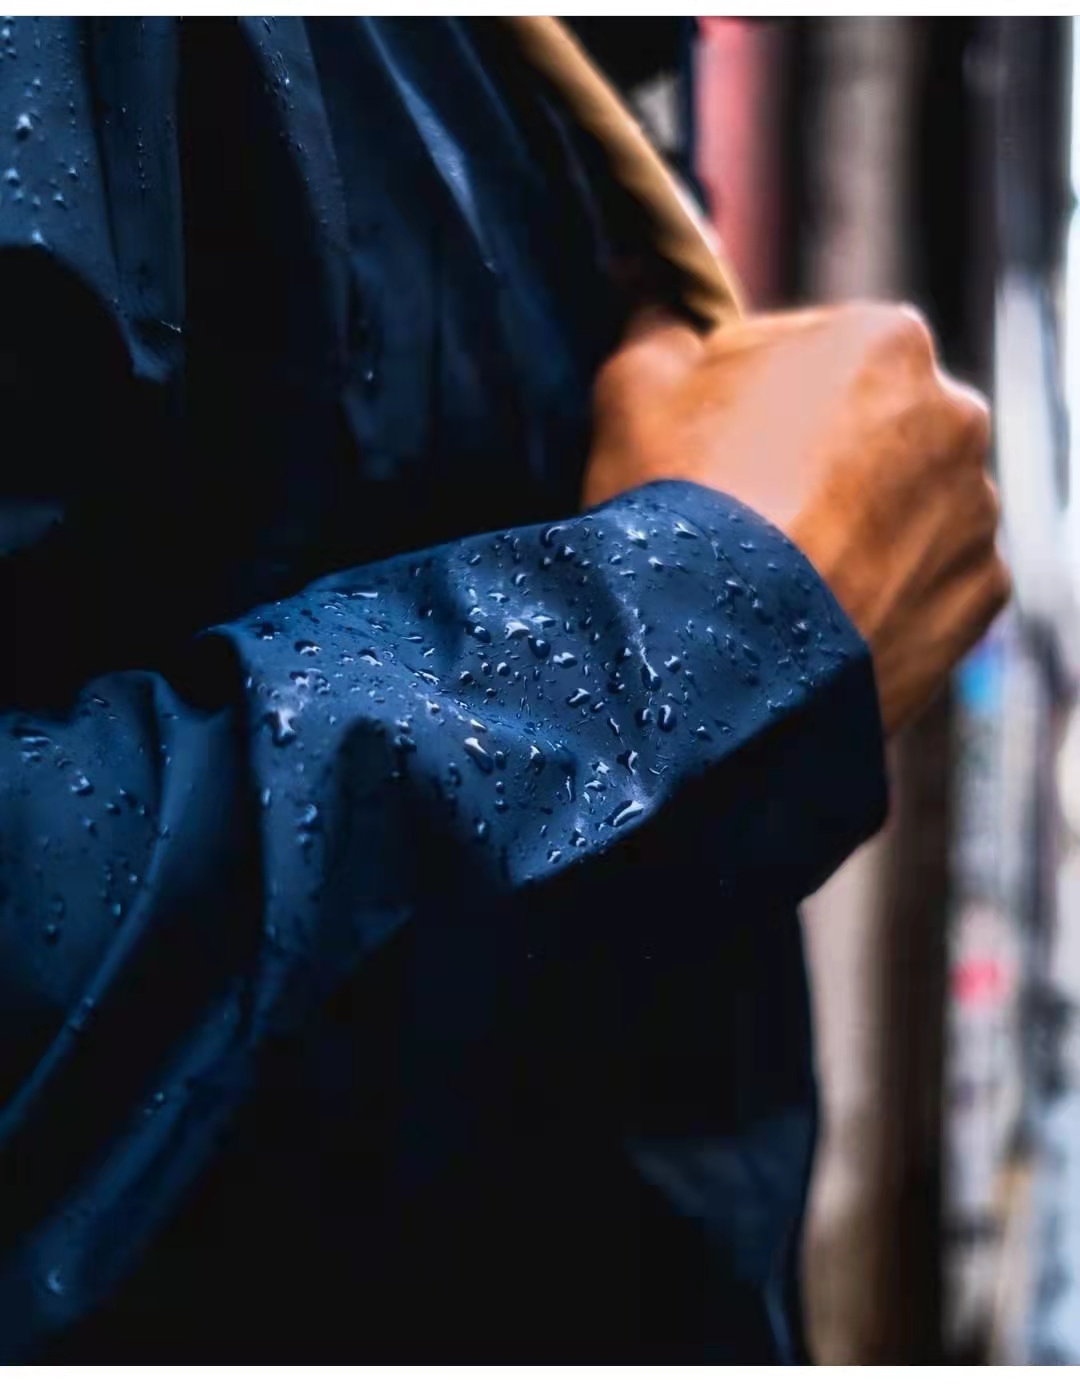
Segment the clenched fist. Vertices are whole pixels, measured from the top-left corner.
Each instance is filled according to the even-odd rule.
[[[632,487],[664,477],[700,482],[735,496],[785,531],[814,565],[871,648],[885,729],[892,733],[922,706],[956,661],[971,647],[1009,597],[1009,576],[995,548],[998,505],[986,468],[990,419],[984,400],[940,372],[929,332],[914,310],[884,305],[855,305],[751,318],[704,339],[673,319],[651,316],[638,322],[622,348],[606,363],[596,382],[594,441],[584,483],[584,502],[590,506]]]

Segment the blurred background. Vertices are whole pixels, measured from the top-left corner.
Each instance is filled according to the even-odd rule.
[[[992,395],[1007,552],[1016,580],[1015,601],[935,706],[892,750],[894,799],[889,825],[807,906],[806,929],[814,991],[824,1120],[803,1254],[810,1338],[815,1357],[827,1363],[1080,1363],[1080,726],[1075,707],[1080,658],[1079,456],[1070,447],[1070,407],[1080,399],[1080,30],[1072,19],[904,19],[752,20],[676,18],[568,20],[701,201],[757,307],[867,296],[916,301],[932,319],[946,367]]]

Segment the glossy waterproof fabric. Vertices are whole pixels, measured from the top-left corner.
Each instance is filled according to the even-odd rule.
[[[0,750],[0,1354],[5,1359],[166,1362],[791,1360],[801,1354],[792,1268],[813,1133],[814,1094],[796,903],[881,822],[885,797],[876,699],[866,648],[801,554],[742,506],[693,485],[657,484],[575,516],[593,375],[621,329],[619,207],[599,161],[488,27],[441,20],[18,20],[0,28],[0,412],[3,422],[2,599],[8,620]]]

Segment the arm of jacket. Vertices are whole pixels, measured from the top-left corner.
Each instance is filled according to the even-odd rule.
[[[263,1043],[297,1028],[335,987],[389,939],[433,912],[453,915],[558,879],[550,910],[569,913],[591,863],[607,874],[651,835],[662,837],[674,904],[685,882],[708,895],[709,917],[684,902],[662,924],[667,936],[721,929],[723,900],[793,906],[881,822],[884,796],[876,699],[867,652],[809,566],[783,538],[738,505],[690,486],[659,484],[562,523],[476,538],[340,575],[206,635],[173,676],[131,671],[95,679],[60,718],[7,710],[0,834],[7,879],[1,917],[7,1096],[0,1118],[6,1184],[20,1198],[5,1208],[6,1243],[29,1237],[4,1305],[24,1319],[59,1316],[107,1288],[211,1150],[219,1126],[250,1084]],[[82,1232],[47,1217],[58,1197],[75,1187]]]
[[[225,1126],[258,1084],[266,1052],[300,1031],[331,994],[397,939],[498,915],[500,902],[539,902],[527,937],[500,943],[510,954],[572,969],[583,929],[617,980],[623,951],[674,962],[749,903],[762,917],[795,904],[882,821],[885,797],[877,703],[867,649],[797,549],[738,503],[692,485],[660,484],[619,498],[592,514],[475,537],[328,577],[283,600],[205,630],[154,669],[95,675],[74,691],[48,678],[51,655],[64,667],[64,592],[36,603],[34,554],[49,548],[52,471],[78,471],[77,436],[99,415],[127,415],[137,397],[95,398],[104,335],[67,333],[84,299],[119,326],[138,380],[149,390],[167,374],[171,286],[162,266],[139,273],[139,255],[85,187],[103,182],[103,160],[137,178],[120,119],[65,163],[64,89],[44,94],[45,115],[22,123],[22,88],[0,89],[0,119],[51,156],[7,180],[0,216],[9,316],[5,334],[6,406],[18,416],[40,358],[73,387],[70,399],[40,398],[8,448],[42,446],[42,466],[11,478],[3,508],[6,542],[16,557],[14,611],[58,618],[13,634],[9,690],[35,689],[3,709],[0,938],[0,1164],[9,1197],[0,1216],[0,1354],[15,1359],[98,1304],[129,1270],[217,1151]],[[452,1005],[466,1010],[475,981],[493,970],[488,933],[441,941]],[[611,882],[643,885],[640,918],[596,910]],[[124,649],[106,609],[84,645]],[[69,603],[84,621],[94,610],[72,590]],[[171,224],[148,245],[165,259]],[[98,592],[90,569],[68,581]],[[66,375],[49,354],[71,358]]]

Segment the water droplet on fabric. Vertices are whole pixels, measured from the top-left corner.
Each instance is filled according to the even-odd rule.
[[[555,666],[559,668],[568,668],[577,665],[577,657],[572,653],[567,651],[555,655],[552,659]]]
[[[529,645],[535,657],[542,659],[546,658],[551,649],[550,644],[545,638],[537,636],[529,637]]]
[[[566,702],[569,707],[575,708],[586,702],[591,698],[590,692],[582,688],[577,688],[571,695],[567,697]]]
[[[668,704],[663,704],[660,708],[657,721],[659,729],[667,734],[672,731],[676,724],[676,715],[672,706]]]
[[[33,121],[29,113],[24,112],[19,114],[16,120],[14,130],[16,139],[21,140],[27,140],[33,131]]]
[[[464,747],[468,755],[477,767],[485,774],[490,774],[494,767],[494,760],[475,736],[464,740]]]
[[[296,716],[296,711],[278,707],[268,712],[265,716],[265,721],[270,728],[273,742],[275,746],[284,746],[294,741],[297,735],[293,723]]]
[[[83,796],[92,794],[94,788],[88,777],[84,773],[80,772],[73,777],[70,788],[73,793],[78,796]]]
[[[658,673],[648,662],[643,662],[641,669],[641,677],[644,688],[650,691],[656,691],[660,689],[661,685],[661,678]]]
[[[534,745],[531,745],[529,751],[529,766],[535,772],[541,771],[546,762],[546,758],[540,749]]]
[[[608,823],[614,828],[619,828],[640,816],[645,809],[644,805],[635,800],[631,799],[620,804],[610,818]]]
[[[297,640],[294,644],[294,648],[298,654],[305,655],[313,655],[320,653],[320,647],[314,642],[310,640]]]

